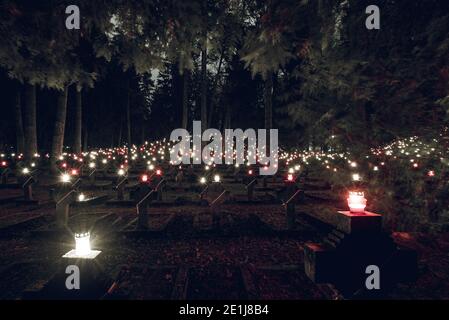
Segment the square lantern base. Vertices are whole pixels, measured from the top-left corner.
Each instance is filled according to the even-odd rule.
[[[74,259],[95,259],[101,252],[102,251],[95,250],[91,250],[91,252],[89,254],[85,255],[79,255],[77,254],[75,249],[73,249],[62,256],[63,258]]]
[[[381,232],[382,222],[382,216],[378,214],[365,211],[366,212],[360,213],[356,213],[348,211],[338,211],[335,222],[335,227],[343,232],[347,234],[364,233],[377,233]]]

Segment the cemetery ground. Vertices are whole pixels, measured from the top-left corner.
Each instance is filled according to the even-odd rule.
[[[343,296],[336,286],[329,284],[315,284],[306,276],[304,268],[304,245],[310,242],[320,242],[331,229],[325,221],[339,210],[345,209],[345,202],[332,196],[336,191],[310,174],[300,181],[304,195],[295,205],[294,226],[288,229],[285,208],[277,200],[276,189],[284,184],[282,179],[269,179],[265,188],[260,184],[255,188],[252,201],[248,201],[244,184],[222,171],[222,186],[230,195],[215,210],[200,201],[201,188],[195,180],[176,182],[174,177],[166,178],[168,182],[161,199],[152,202],[148,209],[148,230],[140,233],[135,231],[137,217],[135,204],[105,202],[117,197],[113,181],[97,178],[94,184],[84,184],[88,196],[108,196],[98,203],[71,206],[68,225],[71,230],[90,230],[92,247],[102,251],[98,263],[111,280],[100,299],[285,299],[289,300],[357,298],[357,295]],[[74,247],[74,240],[69,237],[60,238],[48,232],[55,221],[55,203],[49,190],[56,184],[48,175],[42,174],[33,189],[33,198],[40,203],[26,204],[15,201],[23,195],[22,189],[4,188],[0,189],[0,299],[25,299],[28,293],[41,289],[56,273],[62,255]],[[416,281],[397,284],[384,298],[397,299],[449,299],[449,232],[432,235],[416,232],[393,232],[394,242],[417,251],[418,257],[418,275]],[[129,184],[138,181],[139,177],[129,178]]]

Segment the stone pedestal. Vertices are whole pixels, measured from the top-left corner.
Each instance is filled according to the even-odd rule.
[[[101,266],[101,261],[100,251],[93,250],[89,256],[79,258],[76,254],[74,249],[63,256],[56,272],[50,280],[42,285],[32,290],[26,290],[23,294],[23,299],[66,300],[97,300],[104,296],[112,284],[112,280],[105,274]],[[73,284],[72,278],[67,279],[75,274],[72,266],[76,266],[79,270],[79,289],[74,288],[68,289],[66,282]]]
[[[399,282],[410,281],[416,277],[417,269],[417,257],[415,252],[398,247],[389,235],[382,232],[381,228],[382,222],[381,215],[369,212],[361,213],[354,213],[347,211],[339,211],[333,223],[334,229],[325,237],[321,243],[307,243],[304,249],[305,272],[310,279],[317,283],[332,283],[340,290],[343,295],[349,298],[357,298],[382,297],[386,295],[391,287]],[[369,290],[366,286],[366,279],[372,274],[367,272],[367,266],[378,266],[380,273],[380,290]]]

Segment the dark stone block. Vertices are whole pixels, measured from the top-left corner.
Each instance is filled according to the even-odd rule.
[[[330,282],[332,278],[332,268],[334,264],[335,255],[335,251],[323,245],[315,243],[307,243],[304,249],[304,253],[305,273],[310,279],[316,283],[323,283]]]
[[[366,233],[380,233],[382,225],[382,217],[381,215],[369,212],[359,213],[355,213],[348,211],[339,211],[335,220],[335,227],[339,230],[347,234]]]

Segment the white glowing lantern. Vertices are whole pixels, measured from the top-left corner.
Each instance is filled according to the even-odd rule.
[[[201,184],[205,184],[206,182],[206,178],[205,177],[201,177],[200,182]]]
[[[351,212],[353,212],[360,213],[365,211],[365,209],[367,201],[365,197],[363,192],[355,192],[351,191],[347,200]]]
[[[219,183],[220,181],[220,176],[219,175],[215,175],[214,178],[214,182]]]
[[[125,170],[124,169],[120,169],[119,168],[118,173],[119,176],[123,176],[125,174]]]
[[[26,168],[23,168],[22,173],[26,175],[26,174],[30,174],[28,173],[30,172],[28,168],[24,167]]]
[[[107,164],[107,159],[102,159],[102,164]]]
[[[88,231],[87,233],[75,234],[76,250],[75,248],[76,254],[76,255],[81,256],[86,256],[90,254],[91,253],[90,238],[90,234]]]
[[[81,192],[78,196],[78,201],[81,202],[85,201],[86,198],[84,194],[82,193]]]
[[[295,172],[293,168],[289,168],[288,172],[289,174],[293,174]]]
[[[66,183],[70,182],[70,175],[66,173],[65,173],[61,175],[61,182]]]
[[[154,165],[152,164],[149,165],[149,170],[154,170]]]
[[[95,164],[96,163],[93,162],[89,163],[89,168],[93,169],[94,167],[95,169]]]
[[[353,174],[352,177],[353,181],[360,181],[360,179],[361,179],[359,174],[355,173],[357,174]]]

